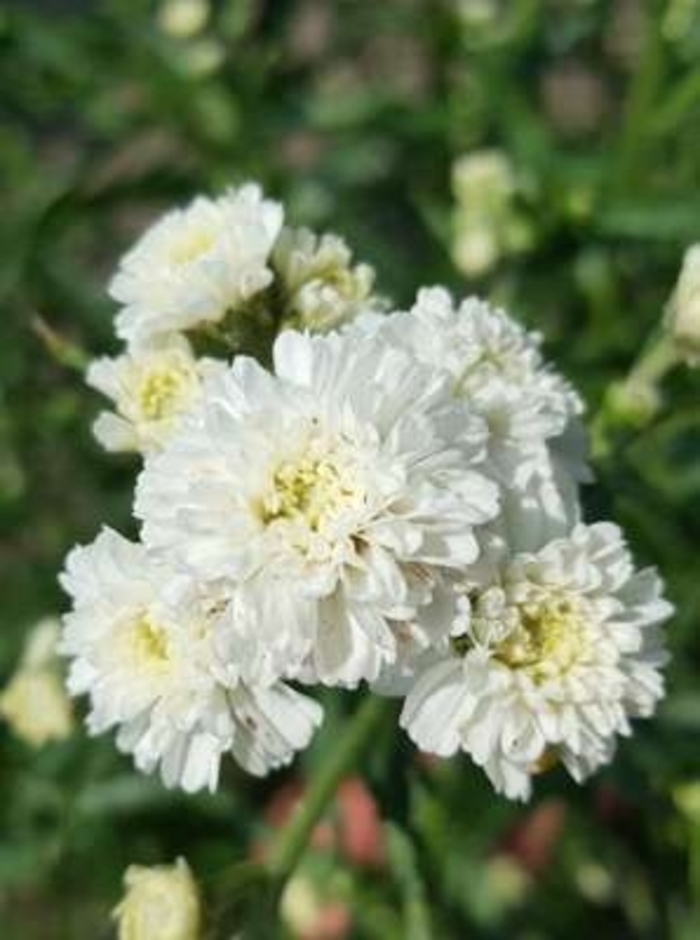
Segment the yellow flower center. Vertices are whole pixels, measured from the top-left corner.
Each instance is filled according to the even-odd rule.
[[[171,261],[175,264],[182,265],[186,265],[195,261],[210,250],[215,241],[215,237],[213,233],[209,231],[200,230],[198,231],[192,231],[184,235],[178,243],[173,246],[170,252]]]
[[[145,375],[138,390],[138,400],[141,412],[145,420],[156,421],[169,417],[178,410],[186,387],[190,383],[191,377],[185,370],[170,367],[152,370]]]
[[[307,456],[298,461],[286,462],[280,465],[273,475],[271,491],[263,500],[261,516],[264,523],[268,525],[278,520],[303,521],[313,531],[319,531],[330,521],[342,513],[344,509],[357,504],[363,497],[359,487],[348,480],[331,457],[319,458]]]
[[[553,594],[519,607],[520,621],[518,626],[498,645],[495,658],[513,670],[526,670],[536,683],[562,677],[576,664],[587,656],[589,649],[586,609],[581,599],[561,594]]]
[[[145,613],[133,623],[128,639],[129,651],[135,663],[147,668],[162,668],[170,662],[170,654],[167,634],[164,628],[152,619],[151,614]]]

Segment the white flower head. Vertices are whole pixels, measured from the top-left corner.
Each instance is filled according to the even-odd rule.
[[[174,865],[148,867],[133,865],[128,868],[124,877],[125,895],[113,914],[118,924],[118,938],[122,940],[202,940],[202,917],[200,897],[197,884],[189,867],[184,859],[180,858]]]
[[[322,332],[336,328],[351,320],[362,310],[370,310],[380,306],[380,301],[372,293],[376,273],[369,265],[361,263],[353,265],[351,250],[343,239],[331,232],[320,236],[307,229],[284,228],[273,253],[273,264],[279,276],[285,299],[287,325],[318,332]]]
[[[508,489],[531,488],[533,477],[549,485],[553,493],[560,482],[567,491],[569,478],[575,483],[589,479],[585,460],[585,442],[579,416],[583,410],[583,403],[570,385],[544,361],[540,348],[540,336],[527,331],[503,311],[471,296],[456,307],[450,294],[442,288],[421,289],[412,310],[380,318],[360,318],[356,329],[385,335],[389,342],[410,349],[422,361],[449,374],[454,395],[483,419],[487,428],[488,463],[499,482]],[[571,494],[566,493],[569,514],[575,515],[575,485]]]
[[[464,632],[453,644],[453,653],[420,673],[405,702],[400,722],[421,749],[447,757],[463,749],[488,775],[496,789],[512,798],[528,798],[532,775],[554,758],[560,759],[577,782],[611,759],[617,736],[631,734],[630,718],[650,716],[663,693],[662,667],[667,659],[660,625],[673,610],[661,596],[661,583],[653,569],[636,571],[619,529],[610,523],[575,526],[568,537],[554,539],[535,551],[512,553],[506,541],[495,541],[491,555],[466,577],[460,621]]]
[[[199,581],[229,585],[234,595],[222,619],[228,624],[229,656],[252,664],[253,676],[300,675],[323,682],[352,685],[376,677],[381,664],[397,657],[395,626],[430,610],[434,595],[450,571],[474,560],[479,549],[473,528],[497,513],[497,488],[480,473],[484,431],[480,419],[469,420],[454,399],[445,376],[417,362],[415,357],[369,336],[333,334],[316,338],[290,331],[279,336],[274,349],[275,375],[250,359],[238,356],[229,372],[208,382],[202,401],[183,428],[160,454],[147,460],[137,486],[135,512],[143,521],[143,540]]]
[[[104,357],[92,362],[87,372],[86,382],[114,402],[115,410],[102,412],[92,428],[97,439],[107,451],[136,451],[144,453],[159,449],[168,439],[182,418],[198,399],[204,377],[224,367],[223,363],[207,358],[195,359],[188,341],[178,335],[172,335],[149,347],[126,352],[114,358]]]
[[[217,662],[213,624],[219,599],[205,596],[186,579],[179,578],[153,561],[142,545],[131,542],[106,529],[91,546],[76,548],[69,554],[61,582],[73,599],[73,611],[66,616],[61,652],[71,658],[68,687],[72,695],[89,694],[88,728],[94,734],[117,727],[117,746],[132,755],[138,768],[148,773],[159,767],[164,784],[191,790],[216,787],[222,753],[229,751],[247,771],[259,775],[290,760],[295,750],[305,746],[320,719],[319,706],[283,685],[256,689],[240,682],[236,671]]]
[[[283,211],[278,203],[265,199],[258,185],[247,184],[216,199],[199,197],[183,209],[174,210],[154,224],[123,259],[109,289],[111,296],[125,306],[116,318],[117,334],[131,345],[149,341],[155,336],[217,322],[269,286],[273,276],[268,264],[270,253],[282,225]]]

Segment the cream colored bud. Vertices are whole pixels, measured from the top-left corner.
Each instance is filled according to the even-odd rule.
[[[452,256],[457,268],[468,277],[476,277],[487,273],[505,256],[530,248],[535,237],[531,225],[522,217],[515,201],[518,188],[515,171],[507,153],[499,150],[482,150],[463,155],[454,162],[452,169],[452,186],[455,202],[452,219]]]
[[[466,27],[478,27],[495,23],[502,12],[496,0],[455,0],[455,8],[458,16]]]
[[[513,860],[504,856],[496,856],[486,867],[486,882],[490,899],[499,909],[505,909],[516,906],[524,901],[530,886],[530,880],[525,870]]]
[[[477,207],[496,207],[509,202],[516,189],[516,183],[514,171],[507,154],[498,150],[483,150],[463,155],[454,162],[452,170],[452,185],[455,198],[471,212]]]
[[[303,936],[309,934],[317,924],[322,905],[317,892],[312,882],[307,878],[297,876],[288,881],[280,901],[280,911],[282,919],[287,927],[297,936]]]
[[[458,222],[452,252],[454,262],[457,268],[468,277],[477,277],[488,272],[500,260],[501,250],[497,233],[494,228],[485,223],[460,226]]]
[[[674,293],[669,304],[667,322],[679,355],[688,365],[695,366],[700,365],[700,242],[690,247],[685,254],[681,270]]]
[[[60,740],[69,736],[73,729],[73,715],[71,703],[60,674],[60,666],[56,651],[60,630],[60,620],[50,617],[40,620],[27,636],[18,670],[0,695],[0,715],[5,719],[16,734],[34,747],[40,747],[52,740]]]
[[[181,857],[174,865],[149,867],[130,866],[125,873],[124,881],[126,888],[125,896],[114,912],[118,925],[119,940],[199,940],[202,933],[201,907],[197,885],[189,867]]]
[[[204,29],[209,18],[210,10],[207,0],[166,0],[159,10],[158,21],[163,32],[178,39],[186,39],[196,35]]]
[[[56,670],[48,666],[38,669],[20,668],[0,696],[0,712],[16,734],[34,747],[40,747],[52,740],[60,740],[69,736],[73,728],[73,718],[71,704],[63,683]]]

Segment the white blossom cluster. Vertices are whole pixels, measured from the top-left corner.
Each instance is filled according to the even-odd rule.
[[[582,522],[578,489],[589,476],[579,395],[543,358],[539,338],[487,303],[471,298],[458,305],[442,288],[421,290],[411,310],[387,312],[372,291],[372,274],[337,237],[283,228],[282,208],[249,184],[216,200],[201,199],[159,221],[123,260],[110,292],[122,305],[115,328],[128,347],[120,358],[95,362],[87,379],[112,399],[116,409],[97,420],[96,435],[108,449],[135,449],[144,456],[133,505],[141,539],[132,543],[110,529],[70,553],[61,579],[74,604],[65,621],[61,652],[70,658],[69,690],[89,697],[89,730],[115,729],[118,744],[144,772],[159,769],[165,784],[193,790],[217,785],[221,757],[228,752],[252,774],[264,774],[306,746],[321,720],[321,708],[302,689],[316,685],[352,688],[365,683],[372,694],[403,696],[400,724],[422,750],[446,757],[464,750],[507,797],[527,798],[533,773],[559,760],[578,781],[611,758],[617,737],[630,734],[630,718],[650,715],[663,693],[661,669],[666,660],[660,624],[672,613],[653,570],[636,571],[620,530],[611,524]],[[226,346],[241,315],[276,327],[269,364]],[[194,352],[204,337],[210,355]]]

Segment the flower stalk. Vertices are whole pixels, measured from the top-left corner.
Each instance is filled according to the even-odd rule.
[[[602,406],[591,425],[591,436],[594,453],[599,457],[605,457],[610,451],[613,432],[620,428],[643,429],[657,416],[662,404],[660,386],[665,376],[679,361],[677,349],[668,331],[664,330],[658,332],[645,347],[625,378],[610,385]]]
[[[313,779],[289,825],[281,831],[272,849],[267,866],[272,879],[281,887],[294,870],[305,851],[313,830],[332,799],[341,781],[358,762],[374,738],[383,721],[391,711],[388,701],[379,697],[367,697],[359,707],[346,727],[337,745]]]

